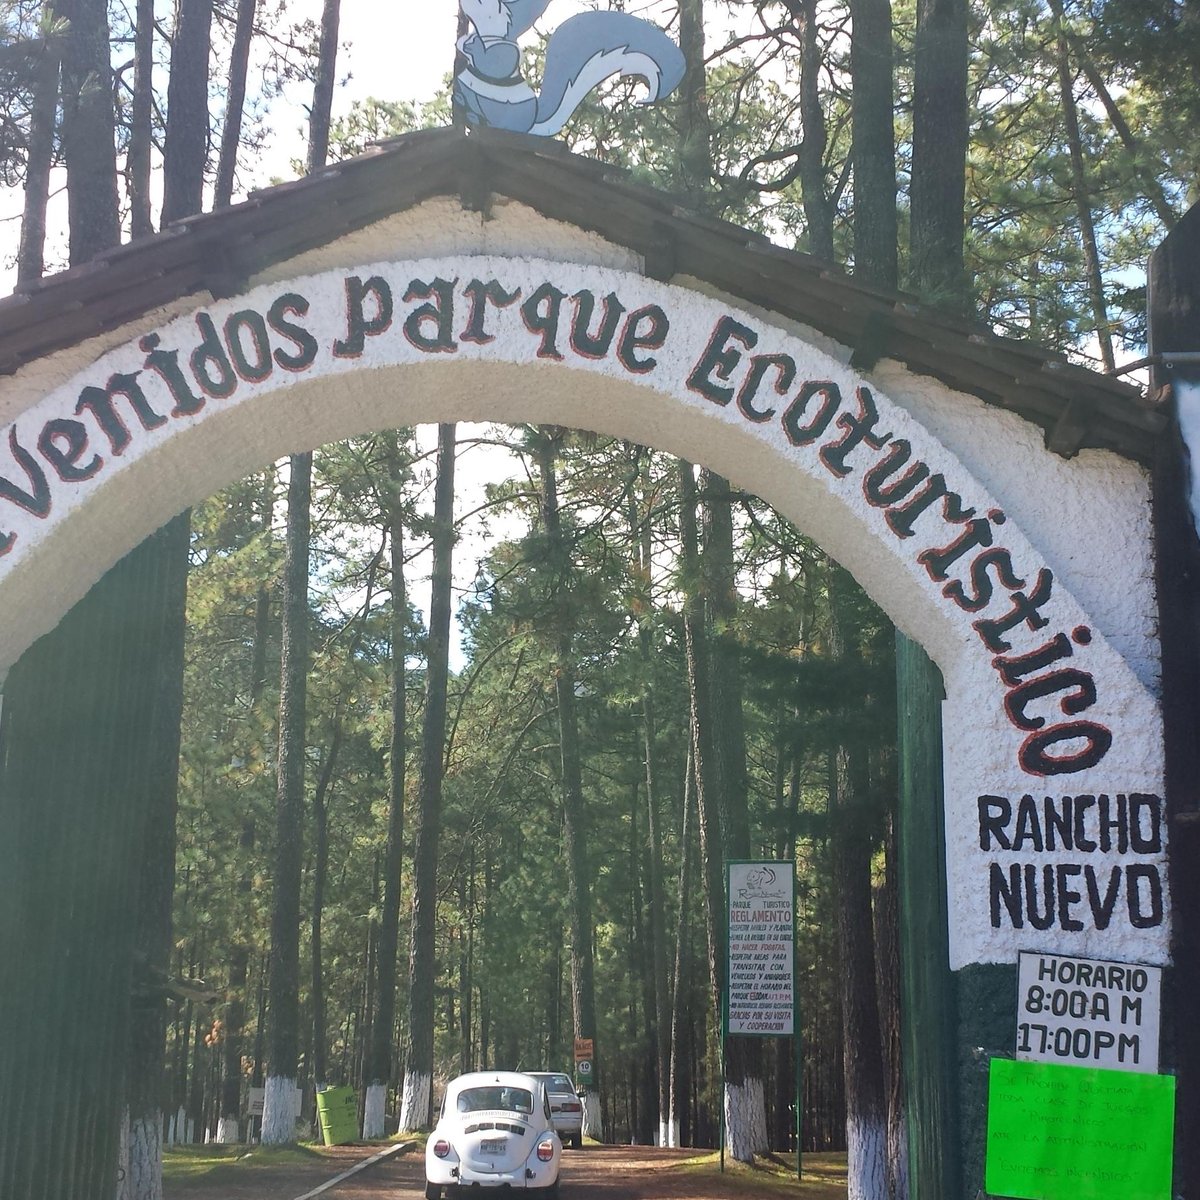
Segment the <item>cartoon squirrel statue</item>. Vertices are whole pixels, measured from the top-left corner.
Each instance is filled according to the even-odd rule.
[[[461,10],[473,28],[457,45],[467,64],[455,78],[454,95],[469,124],[545,136],[556,134],[591,90],[611,76],[639,77],[646,82],[650,95],[641,103],[652,103],[670,94],[683,78],[685,64],[681,51],[665,32],[644,20],[624,13],[603,11],[578,13],[559,26],[548,40],[541,91],[536,94],[521,75],[521,54],[516,39],[532,27],[551,0],[461,0]]]

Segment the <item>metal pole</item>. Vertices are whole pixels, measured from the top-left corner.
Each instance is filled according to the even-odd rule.
[[[726,1048],[727,1022],[726,1018],[728,999],[728,990],[722,992],[721,1003],[720,1060],[720,1088],[718,1096],[719,1110],[719,1133],[720,1169],[723,1174],[725,1170],[725,1153],[726,1129],[724,1104],[726,1089]]]
[[[803,1043],[798,1023],[794,1040],[795,1044],[796,1072],[796,1111],[795,1115],[796,1141],[797,1180],[803,1180],[802,1163],[803,1103],[802,1099],[803,1079]]]

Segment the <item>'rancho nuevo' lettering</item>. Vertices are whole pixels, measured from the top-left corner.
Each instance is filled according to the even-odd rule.
[[[1119,911],[1133,929],[1157,928],[1165,922],[1164,887],[1160,866],[1164,845],[1163,801],[1158,795],[1117,793],[1035,797],[1028,793],[1015,801],[1003,795],[983,795],[978,798],[979,850],[994,856],[987,864],[991,922],[993,928],[1076,931],[1108,929]],[[1115,854],[1121,861],[1095,861],[1096,857]]]

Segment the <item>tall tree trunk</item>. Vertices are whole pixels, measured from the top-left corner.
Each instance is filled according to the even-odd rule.
[[[178,17],[172,46],[170,79],[168,89],[168,116],[164,146],[164,179],[163,224],[201,212],[209,133],[208,107],[209,63],[211,44],[212,0],[179,0]]]
[[[384,890],[379,938],[377,1004],[372,1027],[373,1035],[364,1112],[363,1137],[369,1139],[385,1136],[386,1105],[393,1053],[400,897],[403,847],[407,720],[406,708],[407,598],[404,574],[404,514],[403,499],[404,471],[397,436],[388,434],[386,455],[390,540],[391,592],[391,731],[389,762],[388,838],[384,864]]]
[[[725,853],[719,807],[719,786],[712,735],[710,654],[704,624],[702,600],[694,585],[700,574],[696,484],[691,463],[679,461],[680,496],[681,572],[687,586],[683,611],[690,711],[690,745],[696,789],[710,989],[713,1012],[719,1022],[724,985],[725,951],[724,947],[725,901],[724,861]]]
[[[454,491],[456,432],[454,424],[440,425],[433,529],[433,563],[424,714],[418,794],[418,822],[414,845],[414,875],[409,986],[410,1053],[404,1080],[399,1128],[410,1131],[426,1127],[431,1119],[434,1040],[434,993],[436,958],[437,869],[444,765],[452,594],[452,558],[454,538]]]
[[[685,1028],[688,991],[687,981],[689,961],[689,915],[691,904],[692,839],[691,816],[695,801],[693,749],[690,738],[685,776],[680,837],[680,866],[678,890],[678,912],[673,976],[674,990],[672,994],[667,1135],[665,1146],[676,1147],[681,1146],[682,1118],[687,1106],[688,1061]]]
[[[295,1139],[294,1095],[297,1084],[299,1052],[299,935],[306,741],[306,701],[308,658],[308,590],[310,545],[312,453],[303,453],[290,458],[283,611],[274,864],[272,893],[269,998],[269,1050],[261,1141],[268,1145],[291,1144]]]
[[[23,283],[39,278],[43,275],[47,215],[54,150],[58,102],[60,42],[58,38],[47,35],[38,53],[33,81],[22,222],[17,263],[18,281]]]
[[[327,163],[333,93],[336,80],[336,63],[340,17],[340,0],[323,0],[319,56],[310,121],[307,167],[310,174],[322,169]]]
[[[854,166],[854,250],[855,274],[881,286],[896,288],[898,281],[897,232],[892,25],[890,0],[849,0],[852,23],[851,52],[853,118],[852,147]]]
[[[808,231],[808,250],[812,255],[834,262],[834,205],[828,193],[825,166],[825,154],[827,147],[827,127],[820,94],[820,76],[823,60],[818,39],[817,0],[799,0],[795,17],[802,46],[801,61],[800,102],[803,137],[798,157],[799,178]]]
[[[876,981],[871,900],[872,846],[868,822],[870,782],[866,750],[856,739],[848,738],[831,746],[830,779],[831,837],[830,854],[838,948],[847,1114],[848,1200],[887,1200],[887,1110]],[[829,653],[834,661],[851,665],[858,656],[843,598],[848,581],[839,567],[831,567]]]
[[[137,0],[134,46],[134,77],[129,144],[127,153],[126,172],[130,211],[131,233],[134,239],[153,233],[151,202],[151,161],[153,142],[153,114],[154,0]]]
[[[682,108],[680,162],[684,190],[693,206],[701,207],[712,181],[711,125],[708,106],[705,53],[704,0],[680,0],[680,45],[685,61],[685,74],[679,90],[679,100]]]
[[[238,884],[238,936],[231,950],[224,1044],[225,1066],[217,1140],[220,1145],[241,1142],[242,1070],[252,945],[249,930],[249,904],[254,888],[254,863],[252,859],[258,832],[253,811],[243,816],[239,847],[241,874]],[[267,652],[270,635],[270,591],[262,584],[256,595],[249,682],[250,706],[257,714],[265,688]],[[273,468],[264,473],[257,509],[263,536],[270,536],[273,519],[275,473]],[[244,755],[262,760],[262,747],[256,743],[245,748]]]
[[[328,1083],[328,1056],[327,1009],[325,995],[323,961],[323,922],[325,895],[328,873],[329,844],[328,839],[328,797],[343,738],[342,706],[339,701],[331,736],[313,798],[314,854],[311,941],[312,1074],[316,1091],[322,1090]]]
[[[915,289],[930,301],[956,312],[966,312],[971,303],[964,264],[965,195],[969,121],[967,88],[969,0],[918,0],[914,56],[913,144],[910,197],[911,219],[911,275]]]
[[[874,894],[874,930],[877,988],[881,1027],[881,1040],[885,1077],[887,1120],[888,1200],[909,1200],[908,1140],[902,1065],[902,1051],[899,898],[897,867],[896,814],[889,812],[884,849],[884,875]]]
[[[1084,257],[1090,302],[1103,365],[1110,372],[1115,369],[1114,351],[1103,284],[1103,277],[1091,203],[1068,41],[1064,26],[1061,0],[1049,0],[1054,19],[1056,43],[1056,62],[1062,107],[1072,168],[1072,188]]]
[[[591,872],[582,778],[581,755],[576,698],[576,671],[573,640],[575,618],[569,584],[569,552],[563,540],[558,502],[555,460],[561,433],[539,429],[536,446],[541,488],[541,515],[555,594],[554,609],[555,698],[559,721],[563,828],[571,940],[572,1006],[575,1038],[597,1040],[592,932]],[[582,1091],[584,1135],[600,1141],[604,1140],[600,1088],[600,1046],[593,1044],[593,1084]]]
[[[272,903],[271,960],[269,988],[270,1046],[262,1129],[263,1144],[289,1144],[295,1140],[294,1100],[299,1058],[299,933],[308,653],[308,587],[312,453],[291,456],[285,577],[276,824],[275,876]],[[324,165],[328,141],[329,105],[323,99],[332,94],[332,77],[335,67],[338,0],[325,0],[320,59],[310,126],[308,165],[310,173]]]
[[[650,959],[652,974],[654,1060],[657,1085],[658,1124],[657,1145],[669,1146],[671,1034],[670,987],[668,975],[666,933],[666,900],[663,874],[661,825],[656,783],[657,735],[653,674],[654,652],[652,629],[647,621],[639,627],[639,647],[645,683],[642,695],[642,729],[647,815],[648,884],[650,895]],[[644,456],[640,466],[643,502],[640,513],[636,500],[631,505],[631,537],[639,586],[644,589],[643,604],[647,614],[652,610],[651,579],[653,568],[652,532],[649,511],[651,500],[648,473],[648,456]]]
[[[249,60],[258,0],[238,0],[234,37],[231,50],[226,95],[226,104],[214,191],[214,208],[218,209],[228,206],[232,199],[242,129]]]
[[[164,156],[164,220],[170,220],[201,211],[208,127],[207,92],[212,0],[182,0],[172,53],[167,106],[175,111],[175,120],[169,120]],[[127,1101],[130,1107],[129,1194],[132,1200],[159,1200],[162,1193],[161,1129],[165,1010],[161,996],[147,1012],[135,1012],[134,1045],[140,1049],[131,1056]],[[157,843],[144,860],[156,883],[141,889],[142,926],[158,932],[145,943],[152,946],[152,967],[165,974],[171,940],[175,844],[174,815],[179,738],[178,717],[172,730],[163,732],[164,741],[151,752],[164,754],[163,795],[170,800],[170,831],[161,826]],[[173,574],[180,578],[181,595],[186,593],[187,549],[190,533],[190,513],[183,513],[175,522]],[[139,4],[136,58],[142,72],[152,71],[153,12]],[[144,173],[137,180],[144,186],[150,148],[135,145],[133,166]],[[136,95],[137,116],[143,126],[134,132],[147,135],[146,95]],[[140,229],[148,217],[148,196],[141,196],[132,216]],[[182,638],[177,657],[178,687],[182,698]],[[151,88],[149,78],[135,81],[138,88]],[[140,25],[149,21],[149,31]]]
[[[116,175],[115,124],[112,99],[112,73],[106,0],[56,0],[54,13],[68,22],[62,43],[61,85],[62,89],[61,144],[67,171],[71,266],[83,263],[120,242],[120,229]]]
[[[242,1066],[251,947],[245,930],[246,906],[253,889],[253,873],[251,859],[256,839],[256,826],[253,816],[248,814],[243,819],[239,842],[239,855],[242,873],[237,886],[237,903],[238,937],[231,951],[225,1012],[223,1045],[224,1063],[221,1103],[216,1141],[220,1144],[235,1144],[241,1141],[242,1084],[243,1080]]]
[[[750,858],[750,843],[741,650],[736,638],[737,600],[732,511],[735,498],[726,479],[707,470],[702,475],[705,524],[704,551],[702,561],[710,643],[712,713],[719,812],[726,858],[744,860]],[[727,1135],[731,1154],[740,1161],[749,1161],[770,1147],[766,1119],[761,1039],[733,1037],[726,1040],[726,1077],[724,1101]]]

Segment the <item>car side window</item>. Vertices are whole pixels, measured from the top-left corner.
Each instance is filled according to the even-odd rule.
[[[545,1090],[543,1092],[543,1105],[545,1117],[549,1120],[551,1119],[551,1108],[549,1096],[549,1092]]]

